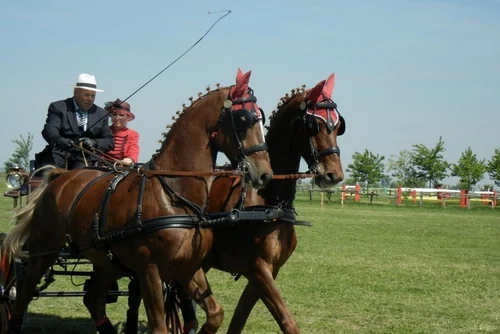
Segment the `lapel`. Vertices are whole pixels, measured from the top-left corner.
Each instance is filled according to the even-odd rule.
[[[97,108],[95,104],[89,109],[88,113],[87,126],[87,130],[85,131],[93,131],[91,130],[97,126],[94,126],[95,122],[98,122],[97,112]],[[93,128],[90,128],[91,127]]]
[[[73,98],[69,98],[65,100],[67,108],[67,119],[74,133],[78,135],[79,134],[78,125],[76,117],[75,106],[73,100]]]

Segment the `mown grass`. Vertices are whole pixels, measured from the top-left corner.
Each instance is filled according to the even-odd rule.
[[[398,207],[382,204],[377,205],[346,203],[342,208],[339,203],[326,201],[322,209],[317,198],[310,202],[307,194],[299,194],[296,204],[300,219],[314,222],[312,227],[297,227],[299,243],[297,249],[280,273],[277,280],[280,290],[301,328],[303,333],[500,333],[500,210],[477,206],[470,210],[453,207],[442,208],[438,205]],[[93,333],[94,327],[80,298],[46,298],[31,302],[27,326],[28,333]],[[241,291],[246,283],[244,277],[236,282],[231,275],[213,270],[208,275],[216,296],[225,308],[225,319],[220,332],[225,332]],[[279,327],[260,301],[251,314],[244,333],[279,333]],[[125,298],[120,298],[118,303],[109,306],[109,317],[121,328],[127,307]],[[7,220],[11,212],[11,201],[1,198],[0,203],[0,230],[7,231],[13,223]],[[69,277],[57,278],[52,290],[81,290],[81,287],[73,287]],[[75,282],[82,283],[84,278],[74,278]],[[127,280],[121,280],[121,287],[126,287]],[[145,326],[145,317],[143,312],[141,323]]]

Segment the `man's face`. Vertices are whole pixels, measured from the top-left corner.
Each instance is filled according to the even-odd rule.
[[[74,91],[74,98],[78,107],[83,111],[87,111],[93,106],[95,99],[96,92],[89,90],[79,88],[75,88]]]

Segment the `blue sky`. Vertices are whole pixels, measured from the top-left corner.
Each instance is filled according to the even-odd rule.
[[[140,133],[141,160],[146,162],[159,146],[157,142],[173,114],[192,96],[219,81],[222,85],[232,85],[238,67],[245,71],[252,70],[251,84],[259,100],[259,104],[269,115],[283,94],[303,84],[310,88],[335,71],[336,82],[333,96],[347,122],[347,132],[339,141],[345,170],[354,152],[366,149],[387,157],[420,142],[432,148],[442,135],[446,146],[445,158],[453,164],[469,146],[481,158],[489,159],[499,145],[500,46],[500,1],[432,0],[272,1],[268,0],[246,1],[94,1],[23,0],[1,2],[0,7],[0,36],[2,44],[0,55],[0,97],[3,109],[0,136],[3,147],[0,153],[0,162],[7,160],[16,146],[10,140],[30,131],[35,137],[34,154],[45,146],[41,133],[49,103],[72,96],[70,84],[74,84],[79,73],[86,72],[96,75],[98,86],[106,91],[97,95],[96,103],[102,106],[104,102],[129,95],[194,43],[218,17],[207,11],[231,9],[232,13],[218,24],[206,38],[181,60],[129,100],[137,119],[128,125]]]

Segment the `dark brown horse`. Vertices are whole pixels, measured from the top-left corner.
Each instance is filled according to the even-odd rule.
[[[114,333],[115,331],[105,313],[105,304],[108,287],[126,271],[134,272],[139,279],[148,319],[148,324],[152,333],[166,333],[162,286],[162,281],[173,279],[185,286],[200,267],[202,260],[212,247],[213,237],[210,228],[201,228],[206,216],[201,207],[206,204],[213,177],[206,172],[212,172],[217,152],[222,151],[234,165],[247,170],[251,184],[255,188],[264,188],[272,176],[272,172],[262,130],[262,116],[252,91],[248,86],[250,72],[243,74],[239,69],[235,86],[210,91],[184,110],[166,135],[160,150],[147,165],[155,172],[140,170],[121,174],[88,169],[48,174],[48,181],[34,192],[30,202],[18,215],[17,225],[11,230],[3,244],[3,251],[20,258],[26,257],[22,247],[25,243],[29,253],[22,289],[17,293],[10,330],[20,332],[21,320],[41,277],[56,260],[67,242],[82,256],[94,263],[94,273],[84,301],[100,333]],[[202,175],[193,177],[167,177],[156,174],[162,171],[192,171]],[[209,321],[203,328],[214,333],[220,325],[222,317],[207,315]],[[200,302],[200,296],[195,293],[190,296]],[[207,309],[211,306],[202,304]]]
[[[241,274],[249,280],[230,323],[228,333],[241,333],[248,317],[256,302],[261,299],[272,314],[283,333],[299,333],[299,328],[280,294],[274,281],[279,271],[295,249],[297,243],[294,226],[292,223],[242,222],[230,228],[215,228],[213,249],[203,264],[205,271],[215,268],[231,273]],[[277,110],[273,113],[266,137],[273,170],[275,174],[296,174],[299,170],[301,157],[305,159],[311,171],[316,172],[315,183],[322,188],[330,187],[343,180],[343,172],[336,138],[345,132],[345,122],[336,109],[336,104],[331,100],[334,78],[333,73],[328,79],[320,82],[312,90],[296,89],[282,98]],[[270,185],[264,190],[249,189],[246,193],[245,206],[267,205],[278,206],[294,210],[293,203],[296,190],[296,179],[272,180]],[[241,203],[241,184],[234,184],[234,180],[222,177],[215,180],[210,193],[209,212],[228,211]],[[199,270],[190,284],[190,289],[197,289],[213,302],[205,302],[221,312],[220,306],[214,300],[203,270]],[[197,322],[185,318],[185,322],[192,322],[185,327],[187,331]],[[131,308],[138,308],[140,299],[132,302]],[[184,310],[191,305],[187,300],[183,300]],[[189,313],[194,314],[193,309]]]

